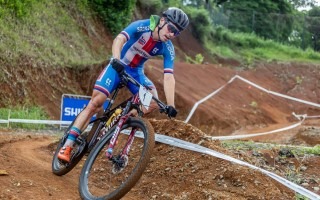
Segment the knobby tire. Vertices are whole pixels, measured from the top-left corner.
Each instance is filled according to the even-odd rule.
[[[119,199],[125,195],[138,181],[147,166],[151,156],[155,141],[154,131],[152,125],[147,120],[140,118],[136,118],[130,117],[122,128],[113,153],[117,156],[117,152],[122,150],[127,141],[128,135],[122,133],[134,127],[138,129],[139,133],[142,133],[143,138],[135,137],[128,156],[128,165],[121,171],[116,174],[111,170],[115,168],[110,160],[106,156],[105,152],[108,147],[111,138],[116,126],[108,131],[104,138],[102,138],[92,150],[87,158],[81,172],[80,176],[79,191],[82,199],[97,199],[114,200]]]
[[[74,157],[70,163],[64,163],[57,158],[59,157],[57,157],[61,147],[63,146],[67,138],[69,130],[70,130],[73,125],[75,120],[69,125],[69,126],[62,137],[59,141],[55,153],[53,157],[52,164],[52,172],[56,175],[61,176],[66,174],[72,170],[80,161],[82,158],[86,153],[88,149],[88,146],[86,145],[84,146],[82,151],[80,152],[78,156]],[[90,131],[90,135],[88,132],[82,133],[80,137],[81,137],[88,141],[90,140],[94,131],[95,131],[99,124],[98,120],[97,122],[95,122]]]

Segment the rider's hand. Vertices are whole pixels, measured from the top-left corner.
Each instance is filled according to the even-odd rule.
[[[124,67],[120,60],[115,58],[113,58],[110,63],[117,72],[120,73],[123,71]]]
[[[166,108],[168,117],[172,118],[170,117],[176,117],[177,113],[178,113],[176,109],[172,106],[167,106]]]

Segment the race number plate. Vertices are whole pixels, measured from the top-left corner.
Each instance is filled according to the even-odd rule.
[[[148,110],[152,99],[152,95],[145,87],[141,86],[140,85],[139,92],[139,97],[141,102],[144,107]]]

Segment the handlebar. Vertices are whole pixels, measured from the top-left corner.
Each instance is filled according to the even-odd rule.
[[[140,84],[138,81],[137,81],[130,75],[124,70],[125,68],[123,64],[117,59],[112,59],[110,64],[112,65],[112,68],[116,70],[119,75],[121,80],[125,83],[126,83],[130,82],[139,87],[142,86],[149,90],[151,90],[151,88],[145,85]],[[159,106],[160,113],[164,113],[163,112],[169,116],[169,118],[174,117],[176,117],[177,113],[177,112],[174,107],[166,105],[166,104],[161,101],[157,98],[153,96],[152,95],[152,99],[156,101]]]

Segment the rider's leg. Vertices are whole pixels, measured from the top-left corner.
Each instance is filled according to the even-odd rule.
[[[103,109],[103,105],[107,98],[107,96],[103,93],[100,92],[96,90],[94,90],[92,96],[92,97],[88,105],[78,116],[72,128],[70,129],[74,128],[78,131],[72,135],[71,135],[70,139],[72,140],[75,141],[75,140],[87,127],[92,117],[97,113]],[[73,140],[73,139],[75,135],[75,139]],[[68,140],[70,135],[69,133]],[[71,130],[70,133],[72,133]]]
[[[81,133],[81,132],[85,130],[89,123],[93,115],[97,113],[102,109],[103,105],[107,98],[114,90],[118,86],[119,82],[119,77],[117,73],[109,63],[100,74],[96,81],[93,92],[92,97],[88,105],[78,116],[74,124],[69,133],[67,140],[58,155],[59,159],[69,162],[70,160],[70,153],[72,149],[74,143],[76,139]]]
[[[76,120],[70,130],[67,140],[64,145],[60,151],[58,155],[58,158],[67,162],[71,161],[70,160],[70,154],[76,139],[81,133],[85,130],[94,114],[98,113],[102,108],[103,110],[103,103],[106,101],[107,97],[105,94],[100,92],[101,91],[94,90],[93,93],[92,98],[89,103],[87,107],[79,114]]]

